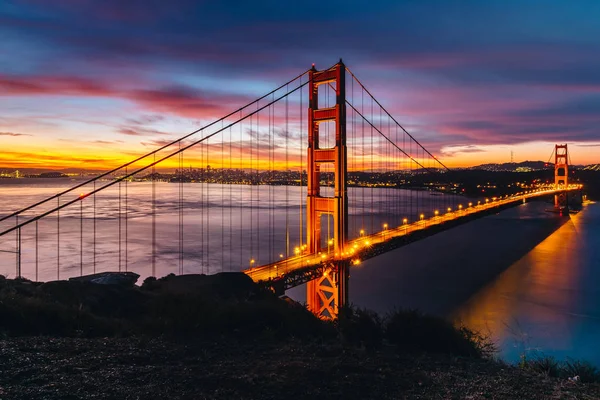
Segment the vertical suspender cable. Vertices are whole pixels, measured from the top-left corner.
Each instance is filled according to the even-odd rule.
[[[225,190],[224,186],[225,182],[224,165],[224,138],[222,137],[221,140],[221,153],[220,174],[220,178],[219,180],[221,188],[221,205],[220,203],[221,211],[221,272],[225,271],[224,265],[225,261],[225,221],[224,213],[225,201]],[[221,125],[221,129],[223,129],[223,122]],[[223,134],[220,135],[223,136],[225,135]]]
[[[60,208],[57,210],[57,280],[60,280]],[[59,197],[58,195],[57,200],[58,206],[60,207],[60,195]]]
[[[303,166],[304,152],[303,145],[304,141],[303,132],[303,117],[304,113],[303,102],[303,91],[300,89],[299,115],[300,123],[300,181],[299,192],[300,196],[299,209],[300,213],[299,222],[299,227],[300,249],[304,248],[303,247],[303,204],[304,200],[303,195]],[[300,77],[300,85],[302,85],[302,77]]]
[[[120,273],[122,269],[121,260],[121,239],[122,231],[121,210],[121,180],[118,185],[118,197],[119,195],[118,202],[118,254],[118,269]]]
[[[80,276],[84,275],[83,274],[83,197],[80,201]]]
[[[20,228],[18,228],[16,232],[15,233],[15,238],[16,260],[15,258],[16,263],[15,267],[16,277],[19,278],[21,277],[20,272],[20,265],[21,261],[20,259],[21,255],[20,242]],[[19,226],[19,214],[17,214],[16,217],[15,222],[15,226]]]
[[[210,185],[212,171],[213,170],[209,169],[210,163],[209,157],[210,153],[210,148],[209,144],[210,136],[206,140],[206,167],[207,171],[206,188],[206,214],[205,212],[206,220],[206,267],[207,275],[210,274],[210,210],[211,206],[210,199]]]
[[[36,240],[35,249],[35,281],[37,282],[39,281],[38,270],[39,266],[38,259],[39,261],[38,252],[38,221],[40,220],[36,220],[35,223],[35,236]]]
[[[371,185],[371,229],[370,233],[375,233],[374,220],[373,220],[375,212],[374,208],[373,207],[373,185]],[[373,165],[373,154],[374,150],[373,143],[374,134],[373,129],[373,125],[371,122],[371,171],[370,175],[372,178],[374,170]],[[373,99],[371,99],[371,121],[373,121]]]
[[[366,119],[362,118],[362,130],[361,161],[362,165],[361,172],[363,177],[362,181],[366,180],[365,161],[365,150],[366,152],[365,143],[365,120]],[[362,199],[362,207],[361,220],[362,218],[361,231],[362,231],[366,228],[365,223],[365,215],[366,211],[365,208],[366,202],[365,198],[366,186],[363,181],[363,184],[361,185]],[[364,115],[364,90],[361,90],[361,114]]]
[[[96,271],[96,182],[94,179],[93,190],[94,194],[93,195],[93,272],[95,275]]]
[[[289,234],[289,173],[289,131],[288,108],[289,103],[288,100],[288,95],[285,98],[285,166],[286,164],[285,173],[286,178],[285,195],[286,223],[286,258],[288,258],[289,254],[290,239]],[[290,94],[289,93],[289,88],[286,84],[286,93]]]
[[[257,155],[256,159],[257,163],[257,169],[256,173],[257,183],[257,195],[256,197],[257,213],[257,262],[261,259],[260,256],[261,245],[260,236],[261,229],[260,228],[260,213],[261,209],[260,196],[261,185],[260,172],[260,146],[261,142],[260,137],[260,114],[257,112],[256,117],[256,129],[257,151]],[[259,103],[257,101],[257,111],[259,107]]]
[[[229,244],[232,245],[233,243],[233,239],[232,235],[233,233],[232,229],[233,221],[233,190],[232,192],[233,185],[232,156],[232,128],[230,125],[229,130],[229,175],[231,180],[229,184],[229,197],[228,201],[229,207]],[[230,273],[233,262],[233,258],[232,254],[233,252],[233,248],[231,254],[230,252],[228,269]]]
[[[254,183],[254,170],[253,172],[254,164],[254,153],[253,155],[254,148],[254,144],[252,140],[255,133],[253,130],[253,116],[250,117],[250,131],[249,129],[250,137],[250,174],[249,172],[250,180],[250,233],[250,264],[254,258],[254,236],[255,238],[254,229]]]
[[[203,142],[200,148],[200,154],[201,160],[200,169],[201,173],[200,180],[200,187],[201,191],[200,196],[200,219],[201,221],[200,226],[201,236],[200,240],[201,244],[201,270],[203,275],[205,272],[205,254],[204,231],[204,218],[205,208],[204,195],[206,180],[206,164],[204,158],[204,151],[205,143]]]
[[[156,156],[154,153],[154,160],[153,162],[151,179],[152,203],[151,210],[152,208],[152,227],[151,231],[152,235],[152,276],[156,278],[156,202],[155,179],[155,167],[154,163],[156,162]]]
[[[125,270],[127,273],[128,269],[128,182],[130,178],[125,179],[125,217],[124,215],[125,221]],[[128,167],[125,167],[125,174],[127,177],[128,173]]]
[[[244,238],[243,231],[243,205],[244,183],[242,180],[239,187],[239,213],[240,229],[239,233],[240,241],[239,239],[240,249],[239,253],[240,257],[240,268],[244,267],[243,266],[243,236]],[[240,122],[240,135],[239,154],[240,176],[245,177],[244,171],[243,164],[242,152],[243,146],[243,124],[244,123]],[[240,120],[242,117],[242,111],[240,111]],[[245,180],[245,178],[242,179]]]

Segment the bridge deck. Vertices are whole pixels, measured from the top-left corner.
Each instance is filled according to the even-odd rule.
[[[366,259],[391,250],[409,242],[429,236],[439,231],[472,219],[476,217],[483,216],[495,211],[516,205],[528,199],[557,194],[566,191],[579,190],[579,186],[566,189],[556,190],[552,189],[536,191],[493,200],[488,203],[475,205],[411,223],[383,230],[374,234],[364,236],[351,240],[344,246],[345,250],[344,254],[334,254],[325,250],[317,254],[303,254],[285,259],[275,263],[254,267],[243,271],[256,282],[273,281],[283,280],[286,276],[299,273],[304,276],[284,284],[285,289],[303,283],[314,278],[313,274],[332,261],[346,260],[355,265]]]

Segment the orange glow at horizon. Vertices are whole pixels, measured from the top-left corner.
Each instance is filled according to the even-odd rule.
[[[108,170],[124,164],[148,152],[150,148],[137,144],[137,151],[126,152],[122,150],[130,144],[97,145],[76,143],[66,143],[58,145],[50,140],[44,140],[39,143],[32,143],[28,138],[14,141],[14,146],[4,146],[0,151],[0,168],[17,169],[27,168],[50,169]],[[264,170],[293,170],[306,169],[306,148],[291,147],[286,158],[285,149],[280,148],[274,151],[259,148],[257,152],[255,147],[251,152],[248,147],[239,145],[230,153],[227,142],[222,152],[220,143],[212,143],[207,146],[200,145],[184,152],[184,167],[200,168],[210,165],[214,168],[253,169]],[[451,168],[473,166],[488,163],[504,163],[510,161],[510,151],[514,148],[515,162],[530,161],[547,161],[555,144],[542,142],[533,142],[513,146],[497,145],[462,147],[445,147],[432,158],[414,158],[427,168],[438,168],[438,160]],[[401,169],[402,170],[418,168],[418,164],[407,157],[388,157],[379,154],[358,156],[353,154],[353,148],[349,146],[348,171]],[[570,145],[573,164],[592,164],[600,162],[595,146],[575,143]],[[178,158],[174,157],[157,164],[158,169],[179,169]],[[159,159],[176,150],[175,146],[156,155]],[[327,172],[328,165],[324,163],[322,171]]]

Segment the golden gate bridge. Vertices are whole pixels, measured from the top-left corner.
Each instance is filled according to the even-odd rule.
[[[567,207],[568,192],[581,190],[581,186],[568,183],[569,156],[566,144],[555,146],[555,182],[503,196],[468,200],[457,195],[449,176],[450,169],[408,132],[341,61],[325,71],[313,67],[250,103],[178,139],[159,144],[158,148],[129,162],[0,218],[0,262],[14,263],[16,276],[38,280],[39,263],[56,265],[56,279],[108,270],[147,272],[156,277],[158,265],[161,271],[207,273],[229,270],[241,271],[280,294],[292,287],[307,283],[307,307],[321,318],[334,318],[348,300],[348,271],[361,261],[460,224],[541,196],[553,196],[557,211]],[[176,169],[165,187],[161,170]],[[189,164],[201,165],[200,169],[185,168]]]

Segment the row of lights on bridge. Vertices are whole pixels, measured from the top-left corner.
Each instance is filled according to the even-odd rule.
[[[502,199],[506,200],[514,197],[547,191],[551,191],[553,189],[536,189],[527,191],[519,192],[514,195],[509,195],[487,198],[484,201],[486,206]],[[308,247],[305,245],[294,247],[294,252],[295,256],[299,256]],[[359,246],[355,243],[350,250],[342,253],[343,256],[355,254]],[[403,226],[407,231],[408,227],[408,218],[402,218]],[[389,229],[389,223],[383,223],[383,235]],[[328,239],[328,253],[331,251],[329,250],[334,243],[334,239]],[[425,214],[421,213],[419,216],[420,223],[423,223],[425,219]],[[356,265],[360,264],[360,259],[353,259],[351,264]],[[359,233],[360,237],[365,237],[365,229],[360,229]],[[434,210],[434,220],[439,217],[439,210]],[[457,205],[457,211],[461,212],[464,208],[462,204]],[[371,243],[368,239],[364,243],[365,247],[369,247]],[[447,207],[447,214],[451,214],[453,211],[451,207]],[[482,201],[477,201],[475,207],[479,207],[482,205]],[[473,202],[469,202],[467,208],[471,208],[475,205]],[[255,264],[255,260],[251,258],[250,263],[251,268]],[[327,257],[325,254],[319,253],[319,254],[323,260]],[[279,254],[279,258],[283,261],[284,255],[283,254]],[[307,264],[311,263],[308,259]],[[338,255],[336,252],[335,254],[336,258]]]

